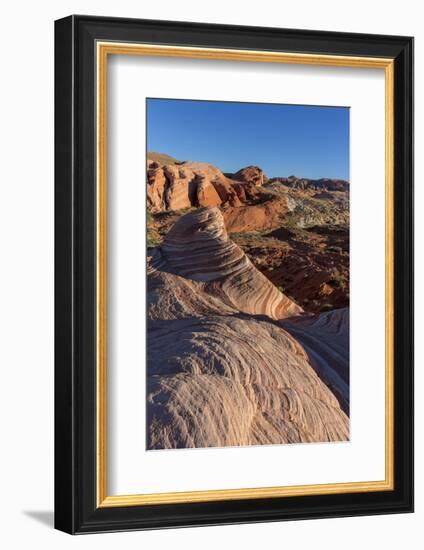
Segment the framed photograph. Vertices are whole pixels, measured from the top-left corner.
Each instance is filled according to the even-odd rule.
[[[405,512],[413,511],[413,242],[412,238],[413,144],[413,38],[404,37],[77,16],[70,16],[55,23],[55,304],[55,527],[72,534],[125,530]]]

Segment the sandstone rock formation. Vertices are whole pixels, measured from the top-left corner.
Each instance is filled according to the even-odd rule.
[[[338,399],[343,410],[349,415],[349,312],[348,307],[315,315],[295,318],[281,322],[282,326],[296,338],[308,355],[310,363],[320,377],[332,391]]]
[[[147,204],[150,211],[155,212],[161,211],[165,206],[165,190],[167,183],[164,171],[157,162],[149,162],[147,169]]]
[[[148,208],[153,212],[168,210],[178,210],[188,208],[192,206],[215,206],[231,199],[225,191],[227,185],[225,176],[217,169],[211,165],[204,163],[194,163],[190,162],[160,165],[156,162],[148,162],[147,179],[147,196]]]
[[[240,171],[231,178],[227,177],[218,169],[210,164],[190,161],[165,164],[147,159],[147,200],[150,211],[155,212],[184,209],[192,206],[198,207],[222,205],[239,206],[247,201],[255,199],[258,195],[257,187],[261,186],[265,180],[262,170],[257,167],[249,167]]]
[[[166,236],[162,245],[151,250],[148,265],[148,360],[147,387],[148,449],[227,446],[328,441],[346,441],[349,437],[349,420],[339,401],[344,388],[340,381],[345,379],[347,357],[340,354],[339,337],[344,331],[331,327],[344,325],[337,315],[323,318],[305,318],[300,307],[281,292],[256,269],[241,249],[228,237],[219,208],[214,207],[195,210],[180,218]],[[311,360],[312,351],[323,356]],[[340,362],[333,368],[332,354]],[[332,339],[326,340],[326,333],[333,334]],[[341,395],[332,392],[334,386]]]
[[[201,162],[181,161],[160,153],[148,153],[147,166],[148,246],[152,247],[162,242],[171,226],[189,209],[218,206],[221,210],[227,230],[259,270],[277,286],[281,288],[308,312],[314,313],[346,307],[349,302],[349,182],[325,178],[314,180],[293,176],[268,179],[258,166],[248,166],[232,174],[224,173],[213,165]]]
[[[241,169],[233,175],[231,175],[231,179],[233,179],[237,181],[246,183],[250,183],[256,186],[261,186],[268,180],[264,174],[262,169],[257,166],[249,166]]]
[[[148,423],[148,448],[153,449],[199,447],[216,447],[267,444],[343,441],[348,439],[349,423],[336,398],[310,366],[307,355],[289,333],[265,320],[233,316],[191,318],[151,323],[149,330]]]
[[[262,231],[273,228],[279,225],[284,215],[288,210],[286,197],[278,198],[271,199],[258,204],[249,205],[238,207],[229,207],[223,210],[223,214],[228,232],[232,233],[258,231]]]
[[[337,179],[323,178],[317,179],[299,178],[293,175],[288,177],[282,177],[272,178],[268,180],[271,183],[280,182],[293,189],[307,190],[305,189],[314,190],[337,191],[345,192],[349,190],[349,182],[343,180]]]
[[[203,291],[217,298],[237,311],[254,315],[266,315],[273,319],[281,319],[299,313],[303,310],[282,293],[263,275],[258,271],[240,248],[229,238],[225,228],[223,216],[218,208],[208,208],[197,210],[180,218],[167,235],[159,251],[166,263],[166,270],[190,280],[207,283]]]

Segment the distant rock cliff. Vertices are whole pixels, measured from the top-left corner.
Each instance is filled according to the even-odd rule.
[[[349,190],[349,182],[339,179],[335,179],[325,178],[317,179],[299,178],[295,176],[290,176],[288,177],[282,177],[272,178],[268,180],[270,184],[275,183],[281,183],[292,189],[311,190],[338,191],[345,192]]]

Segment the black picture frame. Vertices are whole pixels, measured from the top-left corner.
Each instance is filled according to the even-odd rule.
[[[73,15],[55,22],[55,528],[72,534],[144,529],[396,513],[413,511],[413,41],[412,37],[344,33],[98,17]],[[371,492],[209,502],[98,508],[96,502],[96,162],[95,45],[97,40],[309,53],[343,56],[384,57],[394,60],[394,315],[394,490]]]

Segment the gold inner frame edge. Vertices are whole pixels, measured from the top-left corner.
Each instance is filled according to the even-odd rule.
[[[96,178],[97,196],[96,212],[97,250],[96,261],[97,273],[96,314],[97,326],[96,349],[97,408],[96,437],[97,507],[114,507],[249,499],[385,491],[394,490],[394,280],[394,60],[389,58],[378,58],[227,49],[171,46],[131,43],[97,41],[96,46],[97,84],[96,96],[97,160],[97,174]],[[132,55],[256,62],[381,69],[385,71],[385,283],[385,314],[385,480],[374,481],[228,489],[109,496],[107,490],[107,65],[108,55]]]

